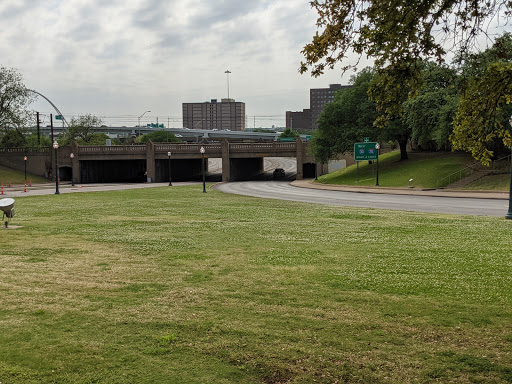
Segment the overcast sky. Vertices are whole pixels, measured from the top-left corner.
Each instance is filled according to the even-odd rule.
[[[298,70],[302,57],[300,51],[316,32],[316,14],[307,0],[76,0],[10,0],[0,2],[0,65],[17,68],[24,78],[25,85],[47,96],[67,116],[90,113],[101,117],[110,125],[136,125],[138,116],[149,110],[142,122],[156,121],[180,128],[183,102],[200,102],[228,97],[226,70],[230,70],[229,81],[229,96],[245,103],[249,127],[253,127],[256,116],[256,126],[284,125],[286,109],[296,111],[309,107],[309,88],[327,87],[331,83],[347,84],[349,75],[341,76],[341,70],[330,71],[320,78],[311,78],[309,74],[299,75]],[[53,112],[48,104],[41,101],[33,106],[41,112]]]

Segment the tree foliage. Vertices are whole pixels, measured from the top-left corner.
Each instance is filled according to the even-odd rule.
[[[280,135],[279,138],[298,138],[300,135],[301,134],[297,131],[290,129],[292,128],[287,127]]]
[[[349,53],[354,52],[360,56],[365,55],[375,61],[376,77],[369,90],[369,94],[379,112],[374,124],[381,128],[402,117],[405,99],[417,96],[423,83],[421,61],[430,58],[442,64],[448,50],[459,52],[462,57],[474,47],[475,38],[481,34],[488,36],[485,32],[491,20],[509,20],[512,1],[504,0],[477,1],[471,0],[426,0],[420,1],[396,0],[314,0],[309,3],[318,13],[317,26],[318,30],[311,42],[301,50],[306,60],[301,63],[299,72],[304,73],[311,69],[312,76],[319,76],[327,69],[332,69],[340,62],[344,71],[354,66],[345,62]],[[475,157],[485,162],[490,155],[486,144],[498,137],[508,144],[509,136],[497,120],[486,121],[490,117],[497,116],[502,105],[509,102],[510,95],[508,86],[510,73],[507,65],[501,60],[499,65],[489,64],[486,68],[486,75],[477,80],[469,80],[467,89],[463,96],[457,116],[457,129],[452,137],[453,147],[471,151]],[[447,100],[447,104],[453,104],[455,100]],[[444,118],[449,117],[446,110]],[[461,131],[470,130],[467,134]]]
[[[102,141],[101,144],[105,145],[105,139],[109,137],[102,133],[97,132],[97,129],[102,126],[102,120],[99,118],[90,114],[84,115],[71,119],[69,128],[64,133],[63,137],[59,141],[61,145],[71,145],[73,141],[77,141],[80,144],[84,144],[95,145],[99,144],[98,141]]]
[[[157,131],[153,132],[140,136],[137,141],[138,142],[146,143],[150,140],[153,142],[163,143],[164,142],[179,143],[183,141],[178,138],[177,138],[173,132],[162,130]]]
[[[421,148],[434,150],[451,148],[449,137],[453,129],[453,120],[457,109],[459,97],[459,90],[458,88],[459,78],[455,70],[444,65],[439,65],[432,62],[426,62],[422,71],[422,81],[424,85],[419,91],[417,97],[406,100],[403,106],[403,118],[406,124],[411,129],[411,137]]]
[[[20,130],[16,129],[8,129],[2,136],[0,140],[0,146],[7,148],[18,148],[26,146],[26,139],[24,135]]]
[[[512,108],[510,104],[512,100],[512,35],[505,34],[496,40],[493,46],[483,52],[459,57],[463,83],[463,90],[454,125],[454,131],[451,139],[454,149],[460,149],[470,151],[474,157],[484,163],[488,163],[502,147],[511,145],[511,136],[509,119],[512,113]]]
[[[497,62],[489,65],[482,76],[475,77],[469,83],[465,93],[460,102],[455,121],[453,133],[451,139],[454,149],[462,149],[470,151],[475,158],[485,164],[489,163],[494,154],[493,148],[497,140],[501,140],[506,147],[512,144],[509,124],[508,120],[512,111],[509,105],[512,101],[512,63]]]
[[[22,133],[25,127],[29,124],[31,117],[29,106],[33,99],[29,91],[24,84],[21,74],[16,69],[9,69],[2,66],[0,69],[0,128],[3,134],[9,134],[2,141],[14,144],[13,139],[22,137]],[[17,130],[19,133],[8,133],[12,130]],[[21,139],[21,144],[25,141]]]

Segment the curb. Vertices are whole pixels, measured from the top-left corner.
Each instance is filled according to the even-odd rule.
[[[314,183],[313,179],[294,180],[290,184],[295,187],[303,188],[329,190],[344,192],[365,193],[387,194],[406,195],[441,197],[464,198],[488,199],[509,200],[509,193],[505,192],[481,191],[471,191],[451,190],[402,188],[382,187],[365,187],[329,184]]]

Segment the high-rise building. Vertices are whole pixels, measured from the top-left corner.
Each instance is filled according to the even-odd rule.
[[[311,129],[317,129],[318,125],[317,120],[323,110],[325,105],[333,101],[334,100],[335,92],[343,88],[350,87],[348,86],[343,86],[340,84],[330,84],[328,88],[322,88],[310,89],[310,99],[311,121]]]
[[[349,85],[332,84],[327,88],[320,88],[310,89],[310,109],[305,109],[301,112],[296,112],[286,111],[286,127],[287,127],[297,130],[307,129],[312,130],[316,129],[318,126],[317,120],[324,108],[326,104],[334,100],[335,92],[343,88],[349,87]]]
[[[218,130],[245,131],[245,103],[241,102],[237,102],[233,99],[222,99],[219,103],[217,99],[213,99],[209,102],[197,103],[182,103],[183,117],[183,127],[194,129]]]

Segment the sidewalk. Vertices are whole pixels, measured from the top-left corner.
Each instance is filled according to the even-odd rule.
[[[412,195],[425,196],[446,197],[469,198],[490,199],[498,199],[509,200],[509,192],[483,191],[447,190],[448,189],[431,189],[409,188],[371,187],[348,186],[317,183],[315,183],[313,179],[305,179],[303,180],[296,180],[290,183],[293,186],[303,188],[318,189],[349,192],[364,193],[394,194],[401,195]]]

